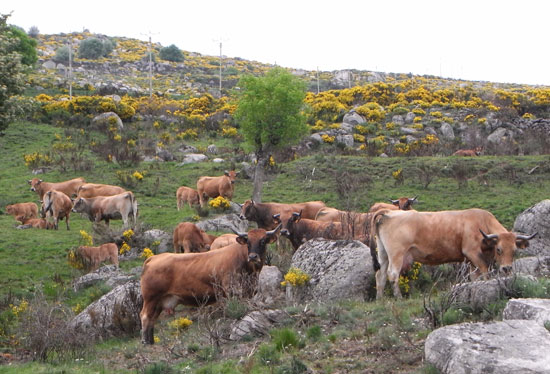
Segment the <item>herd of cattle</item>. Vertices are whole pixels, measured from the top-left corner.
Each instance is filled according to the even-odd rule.
[[[486,276],[490,265],[495,262],[503,272],[511,270],[515,250],[527,247],[530,241],[537,233],[521,235],[507,231],[490,212],[480,209],[471,209],[458,211],[420,212],[411,208],[417,198],[404,197],[387,203],[376,203],[366,213],[342,211],[325,205],[321,200],[289,204],[246,201],[241,205],[240,218],[255,222],[258,228],[244,233],[236,232],[216,236],[208,234],[190,222],[179,223],[173,231],[173,253],[164,253],[150,257],[144,263],[141,279],[143,306],[140,316],[142,327],[142,342],[153,345],[153,327],[162,310],[171,315],[178,304],[193,305],[214,301],[220,290],[225,290],[236,274],[258,274],[265,261],[267,244],[274,242],[281,236],[288,238],[294,250],[308,240],[315,238],[358,240],[369,245],[376,274],[377,298],[382,298],[387,279],[392,283],[394,296],[401,297],[399,286],[399,275],[408,270],[413,262],[434,265],[467,260],[475,269],[471,277]],[[22,223],[34,227],[58,229],[58,221],[65,218],[68,230],[70,211],[84,213],[93,222],[122,219],[126,228],[130,217],[136,222],[138,208],[133,193],[116,186],[87,183],[81,178],[59,183],[48,183],[36,178],[28,182],[42,201],[41,214],[42,218],[38,218],[38,209],[35,203],[21,203],[8,206],[6,211]],[[236,172],[232,171],[218,177],[200,177],[197,182],[197,190],[181,186],[176,193],[178,211],[187,202],[191,208],[198,205],[203,207],[209,198],[222,197],[232,199]],[[105,247],[80,247],[81,254],[96,265],[105,259],[118,264],[112,244]],[[73,203],[71,196],[77,196]]]

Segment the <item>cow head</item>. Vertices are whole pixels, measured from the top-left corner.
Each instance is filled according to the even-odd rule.
[[[278,233],[282,226],[280,223],[276,228],[270,231],[267,231],[263,229],[253,229],[246,233],[233,232],[237,235],[236,242],[242,245],[247,245],[248,249],[248,263],[253,270],[260,270],[264,264],[266,247],[267,245],[276,241]]]
[[[488,256],[496,261],[500,268],[504,273],[508,273],[512,269],[512,265],[515,252],[518,249],[523,249],[529,246],[529,241],[537,235],[537,233],[527,236],[519,235],[509,232],[497,234],[486,234],[480,229],[483,238],[482,239],[481,247],[483,254]]]
[[[31,186],[30,190],[33,192],[37,191],[38,186],[43,182],[41,179],[35,178],[31,180],[28,180],[28,182]]]
[[[302,211],[298,212],[293,212],[291,216],[286,221],[286,223],[283,223],[283,229],[281,230],[281,234],[286,237],[290,237],[292,232],[294,228],[294,224],[300,221],[301,217]]]
[[[85,199],[81,197],[78,197],[74,202],[72,210],[73,212],[78,213],[83,212],[85,208],[86,204]]]
[[[476,147],[474,150],[476,156],[480,156],[482,152],[482,147]]]
[[[255,204],[253,200],[246,200],[244,204],[240,205],[241,207],[241,212],[238,217],[242,220],[253,220],[253,219],[256,215],[256,209]]]
[[[416,196],[412,198],[402,197],[396,200],[389,199],[392,203],[393,205],[397,206],[401,210],[409,210],[412,208],[412,204],[416,201],[417,197],[418,196]]]
[[[234,184],[237,174],[234,170],[229,171],[225,170],[227,171],[224,171],[224,175],[230,178],[231,184]]]
[[[11,215],[13,215],[14,211],[14,209],[13,205],[7,205],[6,208],[6,212]]]

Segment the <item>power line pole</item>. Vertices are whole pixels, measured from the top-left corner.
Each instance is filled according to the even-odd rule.
[[[317,66],[317,93],[318,95],[320,91],[319,76],[319,69]]]
[[[69,90],[70,100],[72,100],[72,42],[73,41],[69,40],[68,48],[69,52],[69,78],[68,76],[69,82]]]
[[[219,64],[219,92],[220,98],[222,95],[222,67],[223,63],[222,46],[224,40],[227,41],[221,37],[218,39],[213,41],[220,43],[219,44],[219,55],[220,59]]]
[[[149,96],[152,97],[152,40],[151,36],[153,35],[149,30],[148,34],[141,34],[147,36],[149,40],[148,45],[148,71],[149,91]]]

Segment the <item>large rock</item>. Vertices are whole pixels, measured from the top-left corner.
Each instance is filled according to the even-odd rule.
[[[537,322],[544,327],[546,322],[550,323],[550,299],[531,299],[513,299],[509,300],[503,312],[503,320],[529,320]]]
[[[181,166],[192,163],[196,163],[203,162],[208,160],[208,158],[205,154],[187,153],[189,154],[185,154],[183,161],[179,164],[176,166]]]
[[[158,242],[160,243],[157,248],[157,254],[165,252],[171,252],[173,249],[173,245],[172,241],[173,237],[172,234],[158,229],[152,229],[143,233],[143,238],[147,246],[151,247],[153,242]]]
[[[353,147],[354,141],[354,139],[352,135],[337,135],[335,139],[337,143],[341,143],[343,144],[347,147]]]
[[[415,113],[411,112],[408,112],[405,117],[405,123],[410,124],[412,124],[414,122],[414,118],[416,117]]]
[[[288,317],[287,313],[281,310],[265,310],[261,311],[255,311],[250,313],[234,324],[231,330],[230,336],[230,340],[239,340],[246,336],[250,336],[267,335],[268,333],[275,325]]]
[[[530,256],[526,257],[520,258],[514,261],[513,266],[514,271],[518,273],[529,274],[535,276],[543,276],[550,277],[550,256]]]
[[[453,140],[455,137],[454,131],[452,127],[449,123],[445,122],[441,125],[441,127],[440,129],[442,137],[447,140]]]
[[[522,250],[531,255],[541,255],[550,256],[550,225],[548,225],[548,217],[550,217],[550,200],[548,199],[542,201],[527,209],[517,216],[514,224],[513,231],[525,234],[530,235],[536,232],[539,234],[536,237],[530,240],[529,245],[526,249]]]
[[[240,232],[246,232],[248,229],[248,224],[249,224],[247,220],[241,220],[237,214],[229,214],[227,215],[219,216],[212,219],[208,220],[201,221],[196,223],[196,226],[205,231],[210,231],[231,232],[233,228],[233,230]]]
[[[344,115],[343,122],[348,124],[355,125],[361,124],[365,122],[366,122],[364,117],[363,117],[354,110],[351,111]]]
[[[479,374],[492,373],[507,374],[530,373],[549,373],[550,367],[550,333],[543,327],[532,321],[508,320],[503,322],[481,323],[471,323],[447,326],[433,331],[428,337],[425,344],[425,359],[444,374]]]
[[[83,288],[85,288],[101,282],[105,282],[108,286],[112,287],[126,283],[134,278],[134,276],[123,273],[117,266],[113,265],[106,265],[90,273],[84,275],[73,282],[73,287],[76,292]]]
[[[280,270],[275,266],[269,266],[265,265],[267,266],[263,266],[258,278],[258,292],[257,294],[260,299],[264,300],[267,304],[271,304],[283,295],[283,290],[281,284],[283,280],[283,276]]]
[[[512,138],[513,138],[513,132],[508,129],[501,127],[499,128],[498,128],[494,131],[488,136],[487,137],[487,141],[494,144],[498,145],[506,143]]]
[[[116,123],[117,129],[122,132],[124,126],[122,121],[118,115],[116,113],[112,112],[106,112],[101,114],[100,114],[93,118],[92,120],[92,124],[98,126],[103,127],[107,130],[112,122]]]
[[[475,310],[480,310],[486,306],[499,300],[507,296],[508,290],[512,289],[514,282],[521,278],[531,281],[536,281],[536,279],[529,275],[518,275],[516,276],[497,278],[484,281],[475,281],[463,283],[460,283],[452,287],[451,291],[454,298],[454,302],[458,305],[466,305]]]
[[[143,301],[141,296],[140,281],[131,281],[123,285],[117,287],[90,305],[73,319],[71,324],[75,330],[88,334],[91,336],[105,338],[116,336],[132,335],[140,330],[140,321],[139,314],[141,310]]]
[[[293,256],[290,266],[300,269],[310,276],[310,280],[305,286],[293,287],[287,284],[287,296],[291,301],[300,303],[309,301],[322,302],[327,302],[339,300],[364,300],[369,298],[368,292],[374,290],[374,273],[370,251],[369,247],[358,241],[348,241],[344,240],[334,241],[323,239],[313,239],[300,246]]]

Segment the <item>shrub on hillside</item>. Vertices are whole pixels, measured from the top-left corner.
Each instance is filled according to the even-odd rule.
[[[113,50],[114,46],[112,42],[108,40],[102,41],[101,39],[92,37],[84,40],[80,44],[78,51],[78,57],[85,59],[98,59],[107,56]]]
[[[55,55],[54,54],[53,60],[57,62],[69,62],[69,47],[65,45],[57,49]]]
[[[165,47],[162,48],[159,55],[161,59],[173,62],[183,62],[184,58],[183,54],[179,48],[173,44],[171,46]]]

